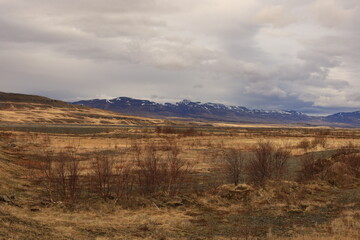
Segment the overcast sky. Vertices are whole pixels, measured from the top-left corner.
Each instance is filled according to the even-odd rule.
[[[360,82],[359,78],[360,54],[360,0],[156,0],[0,0],[0,91],[35,94],[63,100],[71,100],[125,96],[162,102],[186,99],[205,102],[216,102],[265,109],[292,109],[314,114],[330,113],[342,110],[347,111],[360,109]]]

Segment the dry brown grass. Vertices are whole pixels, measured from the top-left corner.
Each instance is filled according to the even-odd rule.
[[[130,128],[111,129],[107,132],[84,134],[13,132],[9,138],[2,138],[0,157],[0,194],[15,192],[17,197],[16,202],[21,204],[22,208],[0,203],[0,239],[24,239],[27,235],[36,239],[256,239],[257,228],[251,225],[251,231],[245,234],[236,232],[239,228],[248,228],[254,216],[258,217],[259,211],[263,211],[265,223],[270,218],[296,219],[313,214],[319,214],[319,209],[329,211],[330,207],[335,204],[335,194],[343,194],[341,188],[335,188],[326,182],[296,183],[292,181],[270,182],[262,188],[252,188],[249,195],[235,199],[218,196],[219,185],[230,182],[220,174],[223,149],[235,149],[246,152],[251,151],[258,140],[269,141],[280,147],[285,147],[296,157],[303,155],[305,151],[298,144],[305,139],[311,143],[319,138],[319,129],[273,129],[243,129],[213,128],[201,129],[201,134],[187,135],[180,133],[155,133],[155,127],[147,129],[137,126]],[[151,198],[129,197],[124,198],[122,194],[115,194],[115,200],[110,196],[106,196],[107,202],[92,196],[70,210],[64,207],[62,203],[49,205],[39,189],[28,181],[25,167],[37,164],[39,152],[49,150],[59,154],[69,146],[75,146],[81,159],[79,166],[81,177],[88,176],[91,171],[91,160],[95,153],[125,154],[114,158],[114,165],[119,167],[136,157],[136,149],[144,149],[152,144],[160,157],[166,159],[170,150],[169,143],[174,144],[181,149],[176,156],[191,163],[195,176],[193,180],[197,182],[196,186],[188,186],[197,190],[186,196],[173,197],[162,194]],[[341,205],[336,205],[343,213],[336,218],[312,227],[302,228],[294,228],[290,238],[285,238],[277,234],[273,225],[274,231],[269,231],[272,221],[266,225],[269,229],[260,229],[264,233],[268,232],[268,239],[357,239],[359,224],[359,209],[345,211]],[[360,145],[359,131],[336,129],[326,133],[326,145],[319,140],[309,151],[332,151],[351,142],[355,145]],[[291,164],[298,165],[299,158],[295,158]],[[211,190],[212,194],[208,194],[204,189]],[[228,233],[220,232],[223,227]],[[13,232],[11,228],[18,230]]]
[[[314,228],[306,229],[297,229],[300,233],[293,237],[288,237],[286,238],[269,235],[269,239],[283,240],[287,239],[292,240],[351,240],[360,239],[360,210],[349,210],[341,213],[339,217],[326,224],[320,225]]]
[[[105,124],[109,125],[116,124],[128,124],[132,125],[145,124],[163,124],[164,120],[153,119],[142,117],[131,116],[98,109],[81,107],[82,108],[57,107],[45,106],[42,104],[33,103],[21,104],[14,102],[7,102],[11,107],[7,109],[0,109],[0,116],[1,122],[12,123],[32,123],[55,124]]]
[[[31,236],[38,236],[32,239],[176,239],[181,239],[182,234],[180,229],[185,229],[191,227],[189,220],[192,217],[185,215],[185,212],[174,209],[164,209],[150,208],[135,210],[125,210],[103,205],[102,209],[71,212],[65,212],[60,209],[48,208],[37,212],[33,212],[27,209],[22,209],[9,206],[1,206],[0,211],[0,220],[3,224],[0,225],[0,240],[3,235],[7,239],[31,239]],[[19,232],[12,232],[11,226],[22,230]],[[11,216],[11,219],[5,217],[7,214]]]

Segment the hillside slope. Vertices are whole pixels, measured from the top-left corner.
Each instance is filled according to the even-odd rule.
[[[356,111],[354,112],[342,112],[327,116],[326,118],[325,116],[325,121],[330,122],[342,123],[347,124],[351,124],[356,126],[360,126],[360,111]]]
[[[82,106],[73,105],[65,102],[44,97],[31,95],[8,93],[0,92],[0,123],[35,123],[58,124],[120,124],[132,124],[136,125],[141,124],[155,124],[163,122],[163,120],[159,120],[141,117],[129,116],[108,111]]]

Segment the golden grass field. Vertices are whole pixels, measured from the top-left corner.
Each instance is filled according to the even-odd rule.
[[[279,125],[244,125],[217,123],[191,123],[148,119],[128,116],[123,120],[115,119],[120,115],[91,109],[83,109],[89,116],[77,123],[55,122],[56,118],[71,119],[78,110],[57,109],[36,111],[22,110],[1,109],[0,141],[0,239],[203,239],[360,239],[360,187],[358,175],[349,175],[335,170],[311,181],[297,182],[296,176],[301,167],[302,158],[312,153],[320,159],[328,159],[332,166],[339,161],[330,157],[343,147],[351,145],[356,150],[360,144],[360,130],[354,129],[317,128]],[[138,193],[119,198],[110,197],[103,199],[94,192],[88,192],[87,180],[92,173],[94,155],[101,153],[111,155],[115,165],[132,161],[146,150],[146,146],[152,146],[160,157],[165,157],[175,144],[179,152],[178,157],[189,164],[189,177],[175,195],[163,190],[147,194]],[[243,178],[237,188],[224,175],[224,150],[237,149],[250,154],[260,141],[272,143],[276,146],[288,149],[291,155],[288,164],[288,171],[281,179],[269,180],[262,186],[253,185]],[[75,149],[79,159],[79,174],[82,190],[72,204],[56,199],[50,202],[44,187],[43,155],[50,151],[54,154],[69,151]],[[159,132],[158,127],[167,125],[173,132]],[[102,114],[107,117],[106,124],[97,118]],[[311,143],[307,148],[300,145],[305,141]],[[320,139],[321,144],[311,144]]]
[[[124,115],[98,109],[94,109],[80,106],[52,107],[37,103],[32,103],[30,108],[15,102],[7,102],[5,107],[0,110],[0,116],[1,122],[14,124],[15,123],[37,123],[60,124],[124,124],[131,125],[143,123],[148,124],[153,124],[162,123],[163,120]]]

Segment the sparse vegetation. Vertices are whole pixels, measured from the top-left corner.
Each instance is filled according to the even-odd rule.
[[[308,151],[310,148],[311,144],[309,140],[308,139],[305,139],[301,140],[297,146],[298,147],[304,150],[304,152],[308,152]]]
[[[244,154],[241,150],[237,149],[230,149],[224,152],[224,169],[227,176],[230,181],[236,186],[240,183],[242,173],[244,175],[245,158]]]
[[[283,178],[287,170],[287,163],[290,156],[290,151],[286,149],[279,147],[275,146],[273,142],[268,141],[266,142],[258,142],[256,147],[254,149],[254,157],[248,162],[247,170],[250,181],[258,185],[263,185],[267,180],[274,179],[279,179]]]
[[[319,146],[323,148],[327,147],[326,146],[327,141],[325,137],[315,137],[311,142],[312,149],[313,148],[317,148],[315,147]]]
[[[94,179],[93,180],[93,183],[96,190],[100,197],[104,199],[105,201],[109,198],[111,197],[111,192],[117,182],[113,180],[114,174],[114,161],[113,156],[99,152],[96,152],[91,167],[92,172],[91,170],[90,178]]]
[[[65,204],[73,205],[79,196],[79,179],[80,175],[79,162],[78,154],[76,149],[71,147],[67,147],[65,152],[61,152],[55,155],[48,155],[44,156],[45,160],[43,171],[44,174],[41,177],[45,183],[46,187],[46,191],[49,195],[48,196],[51,201],[61,201],[67,203]]]
[[[180,150],[177,146],[175,142],[170,142],[166,148],[168,151],[166,156],[161,155],[161,153],[157,152],[155,147],[152,145],[146,146],[144,150],[142,150],[143,154],[137,154],[136,160],[138,171],[137,170],[138,177],[138,181],[139,185],[142,189],[143,193],[148,194],[152,194],[160,191],[167,193],[171,195],[175,195],[179,191],[182,184],[186,181],[187,175],[189,172],[189,163],[183,159],[179,157]]]
[[[20,128],[15,130],[11,127],[0,130],[0,180],[0,223],[0,239],[32,239],[71,239],[222,239],[342,239],[355,239],[360,235],[356,228],[359,223],[357,203],[360,199],[358,165],[360,134],[358,130],[330,130],[323,133],[317,129],[262,129],[218,127],[203,127],[190,134],[157,132],[156,126],[148,127],[139,126],[106,128],[100,126],[89,131],[55,131],[51,128],[38,126],[35,135],[30,129]],[[306,150],[300,146],[301,141],[309,142]],[[15,233],[10,231],[10,227],[17,229]],[[186,126],[178,129],[191,129]]]
[[[170,126],[157,126],[155,130],[157,134],[180,134],[184,136],[192,136],[198,134],[194,127],[184,128],[178,128]]]
[[[314,180],[317,178],[321,178],[320,173],[321,173],[329,166],[330,162],[326,159],[322,158],[318,158],[313,154],[306,154],[301,157],[300,162],[301,160],[301,167],[297,174],[297,180],[300,182],[306,182]]]

